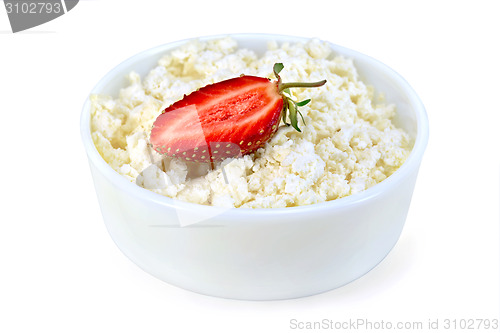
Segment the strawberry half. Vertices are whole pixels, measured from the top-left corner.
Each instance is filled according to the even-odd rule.
[[[310,100],[295,102],[287,95],[289,88],[298,87],[318,87],[326,83],[326,80],[312,83],[282,83],[278,74],[283,68],[282,63],[276,63],[273,69],[278,81],[272,81],[266,78],[245,75],[208,85],[186,96],[165,109],[156,119],[151,130],[150,141],[153,148],[159,153],[189,161],[200,162],[213,162],[250,153],[262,146],[276,132],[281,116],[287,125],[291,125],[300,132],[297,119],[298,107],[307,104]],[[287,113],[291,124],[286,122]]]

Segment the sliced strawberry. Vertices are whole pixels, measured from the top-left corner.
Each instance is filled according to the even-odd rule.
[[[326,81],[314,83],[282,83],[278,73],[284,67],[280,64],[276,64],[274,70],[278,80],[273,82],[266,78],[245,75],[206,86],[186,96],[165,109],[155,121],[151,132],[150,143],[157,152],[189,161],[200,162],[211,162],[242,155],[252,152],[263,145],[277,130],[281,115],[285,121],[285,116],[288,109],[291,123],[298,131],[296,112],[299,105],[305,105],[309,100],[297,103],[282,94],[290,87],[309,87],[323,85]]]

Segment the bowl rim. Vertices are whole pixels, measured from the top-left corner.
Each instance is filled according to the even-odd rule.
[[[410,84],[398,73],[387,65],[372,57],[362,53],[333,43],[325,40],[321,40],[327,43],[338,53],[347,57],[355,56],[369,61],[390,75],[405,92],[415,111],[417,130],[413,147],[407,159],[393,174],[382,181],[363,191],[344,197],[324,202],[307,205],[281,208],[224,208],[224,214],[229,214],[230,218],[251,214],[256,217],[261,216],[281,216],[289,214],[308,213],[335,209],[342,210],[354,208],[370,200],[380,196],[390,188],[398,186],[414,169],[419,167],[421,161],[428,142],[429,132],[428,118],[424,105]],[[226,34],[210,35],[188,38],[166,43],[147,49],[129,57],[114,67],[105,74],[92,89],[85,100],[80,117],[80,131],[82,141],[90,163],[94,164],[106,178],[117,187],[135,197],[160,205],[188,211],[196,210],[200,214],[206,212],[211,215],[222,207],[197,204],[167,197],[141,187],[130,181],[113,169],[100,155],[92,140],[90,128],[90,96],[99,92],[109,79],[131,63],[136,62],[137,58],[146,57],[168,51],[194,40],[203,41],[227,37],[231,37],[238,40],[249,39],[276,40],[280,43],[285,42],[303,42],[313,39],[309,37],[304,37],[278,34],[256,33],[230,33]]]

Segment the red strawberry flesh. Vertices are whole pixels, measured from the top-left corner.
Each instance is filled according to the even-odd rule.
[[[242,76],[206,86],[188,95],[164,110],[162,114],[156,119],[151,134],[150,140],[153,147],[159,153],[182,158],[189,161],[205,162],[214,161],[246,154],[262,146],[277,129],[283,107],[283,99],[278,90],[277,83],[265,78],[250,76]]]

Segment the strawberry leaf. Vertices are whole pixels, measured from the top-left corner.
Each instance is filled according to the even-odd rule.
[[[289,117],[292,127],[294,127],[298,132],[302,132],[301,131],[298,126],[297,113],[297,109],[294,101],[293,101],[289,99],[288,101]]]
[[[284,103],[283,105],[282,118],[283,123],[288,126],[289,125],[286,120],[287,113],[288,109],[288,103]]]
[[[312,99],[308,99],[297,103],[296,105],[299,107],[307,105],[311,100]]]
[[[302,120],[304,125],[306,125],[305,119],[304,118],[301,112],[297,109],[297,111],[300,116]]]
[[[276,77],[278,78],[278,75],[284,67],[285,66],[281,63],[275,63],[273,67],[273,70]]]

